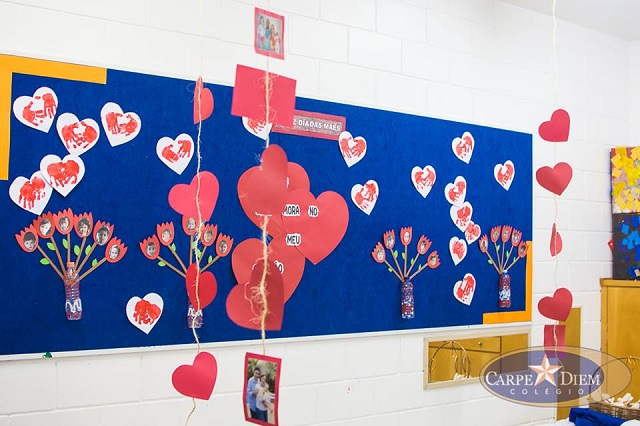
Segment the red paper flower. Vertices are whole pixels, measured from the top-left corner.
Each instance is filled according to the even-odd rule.
[[[55,230],[55,219],[54,215],[50,212],[47,213],[41,216],[34,220],[33,224],[40,238],[51,238]]]
[[[184,215],[182,221],[182,226],[184,231],[187,235],[191,236],[195,235],[198,229],[197,222],[196,218]]]
[[[503,243],[507,243],[509,240],[511,236],[512,226],[504,225],[502,229],[502,239]]]
[[[417,250],[420,255],[423,255],[428,251],[432,244],[430,240],[428,239],[423,235],[422,235],[419,240],[417,244]]]
[[[74,215],[74,228],[78,236],[83,239],[88,237],[91,233],[93,226],[92,213],[83,213],[78,215]]]
[[[218,256],[223,257],[227,256],[231,252],[231,248],[233,243],[233,239],[221,233],[218,237],[216,241],[216,252]]]
[[[377,263],[382,263],[384,262],[386,257],[385,253],[384,248],[380,242],[378,242],[371,254],[374,259]]]
[[[405,227],[400,229],[400,232],[401,244],[405,246],[408,246],[411,241],[412,237],[412,227]]]
[[[115,263],[122,259],[125,254],[127,250],[126,246],[117,238],[112,238],[108,243],[105,252],[105,259],[110,263]]]
[[[93,236],[95,243],[99,246],[104,246],[109,240],[113,234],[113,226],[106,222],[97,221],[94,228]]]
[[[522,232],[518,231],[517,229],[513,229],[511,237],[511,243],[514,247],[518,246],[521,241],[522,236]]]
[[[217,225],[206,225],[201,228],[201,232],[199,238],[203,245],[207,247],[211,246],[214,242],[216,238],[217,234]]]
[[[488,249],[488,239],[486,235],[483,235],[479,240],[478,245],[479,243],[479,247],[482,253],[487,253]]]
[[[384,245],[387,249],[392,250],[395,244],[395,234],[394,230],[391,230],[384,233],[383,238]]]
[[[56,229],[63,235],[67,235],[71,232],[73,228],[72,223],[73,219],[73,215],[72,210],[69,208],[65,210],[60,212],[59,212],[54,216]]]
[[[490,237],[492,241],[494,244],[497,243],[498,239],[500,238],[501,230],[501,226],[496,226],[491,229]]]
[[[524,258],[527,254],[528,250],[528,247],[525,241],[521,241],[518,247],[518,255],[520,258]]]
[[[151,260],[154,260],[158,258],[160,249],[160,244],[157,236],[153,235],[152,237],[147,238],[140,243],[140,248],[144,256]]]
[[[427,260],[427,265],[432,269],[433,269],[437,268],[440,264],[439,255],[438,257],[437,251],[433,251],[429,256]]]
[[[174,239],[175,235],[174,225],[173,222],[166,222],[157,225],[157,229],[156,233],[158,237],[161,244],[165,246],[170,247]]]
[[[20,234],[15,234],[16,239],[20,247],[26,252],[30,253],[36,250],[38,246],[38,234],[33,225],[27,227],[20,232]]]

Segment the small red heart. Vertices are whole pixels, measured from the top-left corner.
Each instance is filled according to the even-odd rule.
[[[538,304],[538,310],[545,317],[559,321],[566,321],[570,313],[573,301],[572,294],[567,288],[558,288],[552,297],[546,296],[541,299]]]
[[[249,204],[249,216],[262,215],[269,216],[280,215],[284,208],[287,190],[287,185],[288,163],[286,154],[282,148],[276,145],[270,145],[263,152],[260,166],[250,174],[246,193],[247,201]]]
[[[210,272],[200,272],[197,284],[197,289],[198,297],[196,297],[196,279],[198,274],[197,265],[194,263],[189,266],[186,275],[186,286],[189,299],[196,310],[198,306],[203,309],[207,306],[214,300],[217,293],[217,283],[214,275]]]
[[[172,383],[175,389],[180,393],[188,397],[196,398],[205,400],[209,399],[213,391],[217,377],[217,363],[215,357],[211,354],[207,352],[201,352],[195,356],[194,360],[192,365],[181,365],[172,373]]]
[[[550,142],[565,142],[568,140],[570,127],[570,118],[568,112],[562,109],[557,109],[552,115],[550,121],[543,122],[539,127],[538,131],[541,138]]]
[[[303,275],[305,264],[305,257],[293,246],[286,245],[285,240],[285,235],[271,240],[267,248],[267,257],[278,267],[282,274],[284,290],[284,303],[289,299],[297,287]],[[232,254],[232,268],[236,279],[238,283],[248,282],[251,278],[251,274],[255,265],[263,256],[263,245],[261,240],[254,238],[250,238],[237,245]]]
[[[555,222],[552,227],[551,237],[550,244],[550,251],[552,258],[558,254],[562,251],[563,245],[562,237],[556,228]]]
[[[200,206],[200,213],[204,222],[209,221],[216,205],[219,192],[219,183],[215,175],[207,170],[196,175],[192,180],[190,184],[178,184],[173,186],[169,193],[168,200],[170,206],[178,213],[184,216],[198,218],[198,201]]]
[[[539,168],[536,172],[536,179],[541,186],[551,192],[557,195],[561,195],[567,187],[571,180],[573,173],[572,168],[567,162],[560,162],[552,168],[546,166]]]
[[[227,314],[234,323],[242,327],[255,330],[261,330],[261,317],[264,304],[259,289],[264,267],[264,260],[259,260],[253,269],[250,282],[236,285],[229,294],[226,301]],[[267,313],[264,326],[266,330],[281,330],[284,311],[284,291],[282,277],[277,267],[272,261],[268,261],[267,276],[265,282],[265,289],[267,300]]]
[[[330,254],[338,245],[346,233],[349,219],[349,213],[347,204],[343,197],[336,192],[328,191],[319,195],[317,199],[308,191],[300,189],[288,193],[285,210],[282,215],[283,224],[286,231],[285,242],[289,245],[295,245],[304,256],[314,264],[318,263]]]
[[[196,124],[209,118],[213,112],[214,106],[214,101],[212,93],[209,88],[203,88],[203,84],[202,77],[199,77],[196,84],[194,95],[193,123]]]
[[[247,195],[250,178],[254,171],[259,170],[258,165],[245,171],[239,178],[237,188],[238,196],[243,210],[249,219],[257,226],[262,229],[262,216],[255,215],[255,211],[252,211],[252,206]],[[292,162],[288,162],[287,169],[287,191],[291,191],[297,189],[304,189],[308,191],[310,187],[310,181],[305,169],[299,164]],[[267,232],[270,236],[275,237],[279,236],[283,231],[281,215],[274,215],[269,218],[267,225]],[[237,282],[244,282],[241,279]]]

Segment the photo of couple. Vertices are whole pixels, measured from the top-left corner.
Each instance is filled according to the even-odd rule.
[[[277,425],[277,392],[279,384],[279,372],[280,360],[276,358],[247,353],[245,359],[245,382],[244,395],[245,417],[246,421],[266,425]]]
[[[256,7],[255,12],[255,38],[254,42],[255,52],[284,60],[283,36],[284,38],[284,17],[267,11]]]

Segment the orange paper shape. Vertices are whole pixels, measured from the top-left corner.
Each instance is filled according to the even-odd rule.
[[[540,168],[536,171],[536,180],[542,187],[557,195],[561,195],[567,187],[571,180],[573,173],[572,168],[567,162],[560,162],[552,168],[544,166]]]
[[[192,180],[190,184],[178,184],[173,186],[169,193],[168,200],[171,207],[178,213],[184,216],[196,218],[201,214],[203,222],[209,221],[216,205],[219,193],[219,183],[216,177],[212,172],[204,171],[196,175]],[[198,203],[200,208],[198,209]]]
[[[217,377],[217,363],[215,357],[211,354],[207,352],[201,352],[195,356],[194,360],[192,365],[181,365],[172,373],[172,383],[175,389],[180,393],[185,396],[199,399],[208,400],[213,391]]]
[[[115,263],[121,260],[126,253],[127,247],[123,244],[121,240],[117,238],[112,238],[107,244],[105,252],[105,258],[107,262],[111,263]]]
[[[174,226],[173,222],[167,222],[158,224],[156,229],[159,240],[161,244],[168,247],[172,244],[175,234]]]
[[[145,257],[151,260],[155,260],[159,256],[160,248],[160,244],[158,239],[156,235],[152,235],[154,236],[147,238],[140,243],[140,248],[142,252]]]
[[[56,228],[59,233],[63,235],[67,235],[72,231],[73,227],[73,215],[72,210],[69,208],[65,210],[58,212],[55,216],[55,222]]]
[[[188,267],[185,280],[187,292],[189,300],[196,310],[201,310],[208,306],[215,299],[217,292],[217,282],[215,276],[210,272],[200,272],[198,278],[198,272],[197,265],[194,263]]]
[[[255,330],[261,330],[261,319],[264,305],[263,297],[260,293],[260,284],[263,274],[264,260],[258,260],[251,274],[251,281],[236,285],[231,291],[226,301],[227,314],[234,323],[242,327]],[[282,276],[274,262],[267,261],[267,274],[265,282],[265,291],[267,302],[267,312],[264,325],[265,330],[281,330],[284,308],[284,290]]]
[[[209,118],[214,110],[214,100],[213,95],[210,89],[203,86],[202,77],[199,77],[196,83],[194,98],[193,123],[196,124]]]
[[[563,245],[562,237],[556,228],[555,222],[552,227],[551,237],[550,244],[550,251],[552,258],[558,254],[562,251]]]
[[[30,225],[30,226],[22,230],[19,234],[15,234],[15,237],[20,247],[25,251],[29,253],[33,252],[37,249],[38,245],[38,234],[35,229],[34,225]]]
[[[547,318],[559,321],[566,321],[570,313],[572,305],[573,299],[571,291],[565,288],[558,288],[551,297],[547,296],[541,299],[538,304],[538,309],[541,314]]]
[[[549,142],[565,142],[568,140],[570,127],[570,118],[568,112],[562,109],[557,109],[552,115],[550,121],[543,122],[539,127],[538,131],[541,138]]]

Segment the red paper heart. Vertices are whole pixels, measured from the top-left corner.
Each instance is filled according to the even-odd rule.
[[[289,245],[295,245],[302,254],[313,263],[317,264],[330,254],[338,245],[346,232],[349,219],[348,207],[343,197],[336,192],[328,191],[321,194],[317,199],[308,191],[300,189],[290,192],[287,197],[286,207],[282,217],[284,227],[286,231],[285,242]]]
[[[178,213],[184,216],[198,218],[198,200],[200,207],[200,213],[204,222],[209,221],[214,210],[217,200],[219,192],[219,184],[216,177],[212,172],[204,171],[196,175],[192,180],[190,184],[178,184],[173,186],[169,193],[168,200],[171,207]],[[198,192],[198,186],[200,186],[199,195]]]
[[[303,275],[305,264],[305,257],[293,246],[286,245],[285,240],[285,235],[271,240],[267,248],[268,259],[274,262],[282,274],[284,290],[284,303],[289,299],[297,287]],[[237,282],[242,283],[249,281],[255,264],[263,257],[263,245],[261,240],[254,238],[250,238],[237,245],[232,254],[232,267]]]
[[[563,346],[565,345],[565,335],[566,325],[555,325],[544,325],[544,346],[548,347]]]
[[[197,124],[201,121],[203,121],[210,117],[214,108],[214,101],[212,93],[209,88],[203,88],[202,77],[199,77],[196,84],[194,95],[194,102],[193,119],[194,124]]]
[[[550,251],[552,258],[558,254],[562,251],[563,245],[562,237],[556,228],[555,222],[552,227],[551,237],[550,244]]]
[[[254,171],[259,170],[258,165],[245,171],[239,178],[237,188],[240,203],[247,217],[258,227],[262,229],[262,216],[256,215],[247,195],[250,178]],[[310,182],[305,169],[299,164],[292,162],[288,162],[287,169],[287,191],[291,191],[297,189],[304,189],[308,191],[310,187]],[[267,224],[267,233],[273,237],[279,236],[283,231],[282,220],[280,215],[272,215]],[[241,280],[237,282],[245,282]]]
[[[271,145],[264,150],[262,155],[261,166],[252,172],[248,179],[248,185],[246,191],[246,200],[249,204],[249,216],[261,215],[270,216],[280,215],[283,210],[287,191],[287,185],[288,163],[286,154],[282,148],[276,145]]]
[[[261,319],[263,303],[259,288],[263,273],[264,261],[260,259],[252,270],[250,282],[236,285],[229,294],[226,301],[227,314],[234,323],[242,327],[255,330],[261,330]],[[284,311],[284,292],[282,276],[274,262],[268,261],[267,277],[265,283],[268,312],[265,319],[265,330],[281,330]]]
[[[180,393],[188,397],[196,398],[206,400],[210,399],[217,377],[217,363],[215,357],[211,354],[207,352],[201,352],[194,357],[193,365],[181,365],[172,373],[172,383],[175,389]]]
[[[557,109],[552,115],[550,121],[546,121],[541,124],[538,129],[540,137],[545,140],[551,142],[564,142],[568,140],[570,127],[570,118],[568,112],[562,109]]]
[[[214,275],[210,272],[200,272],[197,287],[197,291],[198,297],[196,297],[196,280],[198,271],[196,264],[191,264],[187,270],[185,282],[189,299],[196,310],[199,302],[200,309],[203,309],[207,306],[214,300],[217,293],[217,283]]]
[[[549,191],[558,195],[562,195],[562,194],[570,182],[573,174],[572,168],[567,162],[560,162],[552,168],[546,166],[539,168],[536,172],[536,179],[541,186]]]
[[[566,321],[570,313],[573,301],[572,294],[567,288],[558,288],[552,297],[547,296],[541,299],[538,304],[538,310],[545,317],[559,321]]]

